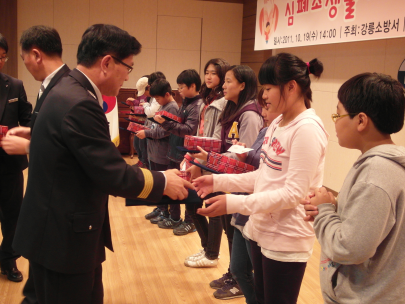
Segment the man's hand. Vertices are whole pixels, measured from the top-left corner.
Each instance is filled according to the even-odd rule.
[[[10,135],[22,137],[28,139],[32,138],[31,137],[31,128],[27,127],[24,127],[20,126],[10,129],[7,133],[7,135]]]
[[[209,199],[205,201],[205,204],[210,206],[204,209],[202,208],[197,209],[197,213],[204,216],[214,217],[222,215],[227,214],[226,207],[226,195],[220,195]]]
[[[183,179],[177,175],[181,173],[177,170],[168,170],[162,173],[164,173],[166,177],[166,187],[163,194],[169,196],[171,199],[176,200],[182,200],[188,197],[188,190],[186,189],[193,189],[194,191],[194,186],[189,182]]]
[[[155,115],[154,118],[155,121],[161,124],[166,120],[162,117],[160,116],[162,115]]]
[[[8,155],[25,155],[29,153],[30,140],[22,137],[11,135],[10,136],[8,132],[5,138],[4,136],[0,142],[0,145]]]
[[[211,175],[206,175],[198,178],[193,181],[193,185],[194,185],[198,195],[202,198],[213,192],[213,176]]]
[[[145,131],[143,130],[139,131],[136,133],[136,135],[137,137],[141,139],[142,139],[146,138]]]
[[[195,154],[190,153],[193,158],[197,158],[202,160],[207,161],[208,157],[208,152],[207,152],[201,148],[202,147],[197,146],[197,149],[200,150],[200,153],[193,153]]]

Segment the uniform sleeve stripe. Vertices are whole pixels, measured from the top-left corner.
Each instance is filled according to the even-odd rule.
[[[138,197],[142,199],[146,199],[150,194],[153,188],[153,184],[154,182],[152,174],[149,170],[143,169],[141,169],[144,176],[144,187],[142,191]]]

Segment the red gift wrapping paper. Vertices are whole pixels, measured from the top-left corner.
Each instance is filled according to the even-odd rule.
[[[194,159],[194,158],[187,154],[186,153],[184,157],[186,161],[185,164],[186,162],[186,169],[190,168],[193,164],[190,163],[190,160],[195,162],[198,161]]]
[[[144,126],[137,123],[131,122],[130,122],[127,129],[128,130],[132,132],[136,132],[144,130],[150,130],[150,129]]]
[[[200,146],[203,149],[208,152],[215,152],[219,153],[221,148],[221,140],[219,139],[207,137],[202,137],[192,136],[186,135],[185,138],[184,143],[184,147],[189,150],[198,150],[196,146]]]
[[[139,100],[135,99],[133,100],[126,100],[125,103],[129,106],[139,106],[139,102],[140,104]]]
[[[8,131],[8,126],[4,126],[0,125],[0,139],[5,136]]]
[[[185,180],[188,181],[190,181],[191,177],[191,173],[184,171],[180,171],[180,173],[179,177],[180,177]]]
[[[180,123],[182,122],[181,118],[173,114],[166,111],[159,111],[154,114],[156,115],[165,116],[176,121]]]
[[[206,166],[209,168],[218,172],[232,174],[237,174],[249,172],[254,171],[255,167],[251,165],[245,163],[228,157],[217,153],[210,153]]]
[[[133,107],[133,114],[142,115],[144,115],[145,114],[144,109],[142,106],[137,106]]]
[[[128,120],[139,124],[144,125],[146,120],[146,118],[145,117],[133,116],[130,115],[128,118]]]
[[[133,112],[129,110],[124,110],[126,111],[119,111],[119,114],[135,114]]]

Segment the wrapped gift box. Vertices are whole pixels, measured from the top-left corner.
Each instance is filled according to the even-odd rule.
[[[133,114],[138,115],[145,115],[144,108],[141,106],[136,106],[134,107],[133,108]]]
[[[199,151],[196,146],[199,146],[204,150],[208,152],[215,152],[219,153],[221,148],[221,140],[219,139],[208,137],[202,137],[192,136],[186,135],[185,138],[184,142],[184,146],[187,150],[194,151]]]
[[[194,158],[187,154],[186,153],[184,157],[186,161],[185,164],[186,164],[185,167],[186,170],[192,166],[192,163],[189,162],[192,161],[194,162],[195,160]]]
[[[8,126],[4,126],[0,125],[0,139],[5,136],[8,131]]]
[[[182,123],[182,122],[181,118],[173,114],[166,111],[159,111],[155,113],[155,115],[159,115],[167,120],[176,121],[174,122]]]
[[[135,99],[133,100],[126,100],[125,103],[126,105],[135,107],[139,106],[139,102],[140,104],[139,100]]]
[[[127,130],[135,133],[142,130],[151,130],[143,125],[137,124],[139,123],[130,122],[128,126]]]
[[[180,171],[180,173],[179,177],[180,177],[187,181],[190,181],[191,175],[191,173],[184,171]]]
[[[214,152],[209,154],[208,160],[206,166],[211,169],[221,173],[236,174],[244,173],[254,171],[255,167],[246,163],[228,157]]]
[[[134,114],[132,111],[128,110],[124,111],[119,111],[119,114],[123,114],[127,115]]]
[[[133,116],[129,116],[128,118],[125,117],[124,119],[128,121],[137,123],[143,125],[145,124],[146,118]]]

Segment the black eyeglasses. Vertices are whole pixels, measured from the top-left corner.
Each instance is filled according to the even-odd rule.
[[[132,72],[133,68],[133,67],[130,66],[114,56],[110,55],[112,58],[122,64],[128,68],[128,74]]]
[[[9,57],[0,57],[0,63],[2,61],[7,62],[9,59]]]

